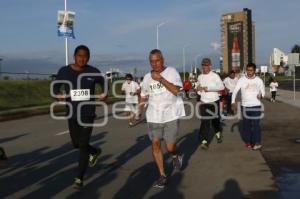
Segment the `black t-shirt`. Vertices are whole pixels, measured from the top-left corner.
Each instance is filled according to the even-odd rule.
[[[87,65],[86,65],[82,71],[74,71],[70,65],[67,66],[64,66],[59,70],[57,75],[56,80],[66,80],[70,82],[73,90],[76,89],[89,89],[90,91],[90,96],[94,95],[95,93],[95,85],[98,84],[101,86],[103,92],[104,90],[104,86],[105,82],[104,78],[101,73],[97,68]],[[94,105],[83,105],[81,109],[81,114],[80,115],[82,119],[85,118],[94,118],[95,116],[95,110],[96,106]],[[61,86],[63,86],[63,90],[64,90],[66,95],[70,95],[70,88],[69,84],[65,83],[56,83],[54,86],[54,94],[59,94]],[[71,97],[66,97],[66,101],[71,103],[73,111],[72,118],[77,118],[77,109],[79,104],[87,101],[73,101],[72,102]],[[88,101],[95,101],[95,99],[91,97]],[[96,76],[92,75],[90,75],[87,73],[95,73]],[[80,83],[77,81],[80,81],[81,86],[76,84]],[[70,111],[68,107],[68,115]],[[84,74],[86,74],[87,75],[81,76]],[[83,77],[79,79],[79,77],[81,77]]]

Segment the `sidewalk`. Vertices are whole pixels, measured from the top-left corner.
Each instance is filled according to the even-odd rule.
[[[289,104],[298,108],[300,108],[300,92],[298,91],[295,92],[296,100],[294,100],[294,93],[293,91],[278,89],[277,93],[276,100],[277,101]],[[269,100],[270,98],[270,93],[269,88],[266,88],[266,96]]]
[[[245,147],[241,139],[239,130],[237,120],[226,120],[223,131],[224,137],[223,143],[219,144],[214,139],[211,144],[209,150],[205,151],[198,148],[192,156],[188,163],[189,167],[182,175],[183,179],[180,186],[186,198],[221,199],[241,198],[258,199],[274,199],[277,195],[277,189],[270,169],[260,151],[254,151]]]

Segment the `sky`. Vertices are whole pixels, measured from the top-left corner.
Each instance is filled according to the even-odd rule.
[[[220,53],[220,18],[222,14],[229,12],[240,11],[244,8],[252,9],[252,18],[256,26],[256,64],[261,65],[267,64],[273,48],[277,47],[285,52],[289,52],[292,46],[300,43],[300,35],[299,16],[300,0],[294,0],[195,0],[112,0],[108,1],[100,0],[68,0],[68,10],[76,12],[74,28],[76,39],[69,39],[69,57],[71,62],[74,48],[81,43],[87,45],[91,51],[91,58],[90,63],[106,70],[110,68],[119,68],[124,71],[129,71],[136,66],[140,72],[149,70],[147,58],[150,50],[156,48],[156,25],[162,22],[166,23],[159,28],[159,44],[167,64],[182,69],[182,52],[185,45],[187,69],[195,63],[195,59],[205,56],[211,56],[215,65],[219,65],[217,60]],[[64,10],[64,0],[2,0],[0,6],[0,58],[2,58],[2,71],[11,72],[34,72],[55,73],[60,66],[64,65],[64,39],[57,36],[57,10]]]

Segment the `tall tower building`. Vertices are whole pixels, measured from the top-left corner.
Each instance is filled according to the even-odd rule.
[[[252,21],[252,17],[251,10],[247,8],[244,8],[243,11],[223,14],[221,18],[221,50],[222,52],[220,60],[222,60],[221,67],[221,72],[228,74],[231,70],[238,71],[243,71],[246,65],[250,62],[255,62],[255,25]]]

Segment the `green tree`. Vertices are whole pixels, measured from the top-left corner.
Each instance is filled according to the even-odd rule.
[[[292,48],[291,51],[291,53],[299,53],[299,60],[300,58],[300,45],[295,44]]]
[[[300,53],[300,45],[295,44],[292,48],[291,51],[291,53]]]

